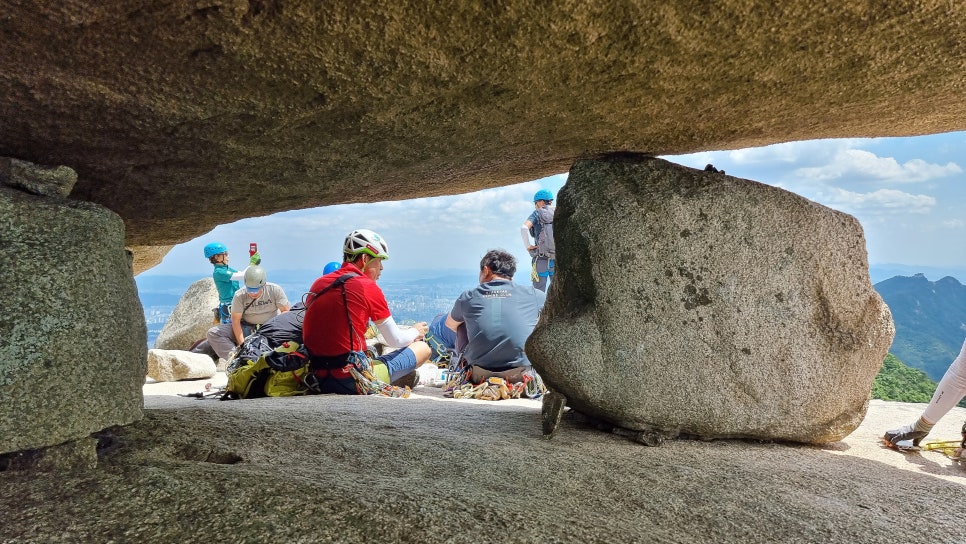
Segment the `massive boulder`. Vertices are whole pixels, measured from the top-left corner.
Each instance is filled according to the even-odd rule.
[[[38,196],[9,186],[31,184],[0,184],[0,257],[4,281],[4,309],[0,314],[0,453],[55,445],[76,440],[110,426],[130,423],[141,418],[143,385],[146,365],[146,327],[132,272],[129,255],[124,249],[124,228],[119,216],[99,205],[50,196]],[[30,179],[45,177],[41,171]]]
[[[855,219],[780,189],[718,173],[693,170],[646,156],[617,156],[610,159],[576,162],[560,195],[555,222],[557,270],[541,320],[527,343],[528,356],[552,389],[566,395],[572,408],[625,428],[673,435],[681,433],[703,437],[747,437],[821,443],[839,440],[856,428],[864,417],[871,385],[895,333],[888,308],[870,285],[862,228]]]
[[[497,2],[319,2],[315,0],[176,0],[143,4],[76,0],[69,2],[5,2],[0,19],[3,53],[0,57],[0,155],[76,169],[79,178],[70,196],[106,205],[124,218],[128,247],[137,248],[138,271],[152,263],[150,246],[171,246],[237,219],[297,208],[453,194],[525,181],[567,170],[576,158],[617,150],[634,150],[661,155],[831,137],[917,135],[963,129],[966,3],[941,0],[854,3],[831,0],[767,2],[662,0],[571,2],[504,0]]]
[[[205,338],[208,329],[213,326],[213,316],[212,309],[217,307],[219,302],[217,289],[212,278],[208,276],[191,284],[177,304],[165,324],[155,342],[154,348],[164,350],[189,350],[199,340]]]

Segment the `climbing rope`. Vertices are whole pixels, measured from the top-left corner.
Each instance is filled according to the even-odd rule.
[[[404,387],[394,386],[381,381],[373,375],[370,357],[360,354],[356,357],[355,364],[349,367],[349,371],[355,380],[357,393],[364,395],[378,395],[396,398],[409,398],[411,391],[410,387],[406,386]]]

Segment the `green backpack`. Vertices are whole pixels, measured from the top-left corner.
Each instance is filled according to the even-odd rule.
[[[249,360],[228,374],[228,382],[221,400],[301,395],[307,391],[302,379],[308,371],[308,357],[298,343],[290,341],[262,354],[255,360]]]

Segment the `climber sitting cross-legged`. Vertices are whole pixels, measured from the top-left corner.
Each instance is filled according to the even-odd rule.
[[[367,394],[372,383],[358,378],[371,366],[374,370],[384,362],[386,374],[379,379],[400,386],[415,386],[419,377],[415,369],[430,359],[430,348],[422,339],[428,328],[426,322],[416,323],[411,329],[402,329],[396,325],[382,291],[376,283],[383,269],[383,261],[389,257],[388,246],[382,237],[369,229],[359,229],[349,234],[344,242],[342,267],[315,280],[306,299],[302,334],[305,347],[310,355],[312,376],[306,380],[310,393]],[[369,360],[365,335],[370,319],[376,325],[390,347],[401,349]]]

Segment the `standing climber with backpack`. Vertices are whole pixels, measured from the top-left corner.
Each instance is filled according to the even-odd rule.
[[[524,222],[521,228],[521,233],[524,244],[532,259],[531,278],[533,287],[545,292],[550,278],[554,276],[555,260],[555,245],[553,235],[553,220],[555,208],[553,204],[553,196],[550,191],[542,189],[535,193],[534,198],[535,210]]]

